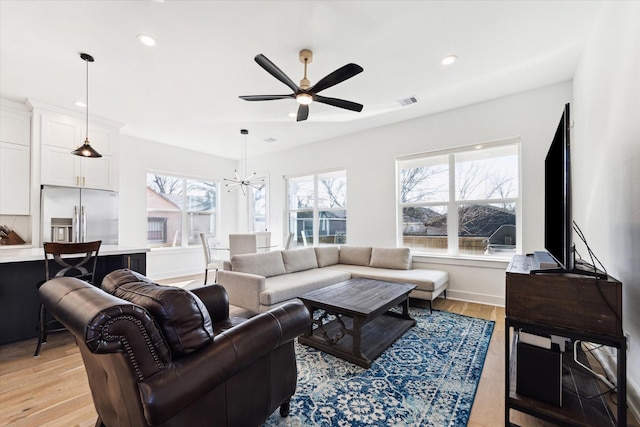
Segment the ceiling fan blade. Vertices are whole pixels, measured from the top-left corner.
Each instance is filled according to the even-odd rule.
[[[318,102],[330,105],[337,107],[354,111],[361,112],[364,105],[353,102],[345,100],[335,98],[325,97],[318,95],[313,95],[313,99]]]
[[[240,96],[238,97],[244,100],[251,101],[257,101],[276,100],[281,99],[294,98],[294,97],[293,93],[289,95],[258,95]]]
[[[312,93],[317,93],[344,81],[362,72],[363,68],[358,65],[353,63],[349,63],[326,76],[319,81],[312,87],[308,91]]]
[[[295,92],[297,92],[299,88],[289,77],[272,62],[268,58],[262,54],[257,54],[254,59],[257,63],[264,69],[277,79],[285,84]]]
[[[297,121],[303,121],[307,119],[308,117],[309,111],[309,107],[310,106],[301,104],[299,107],[297,115]]]

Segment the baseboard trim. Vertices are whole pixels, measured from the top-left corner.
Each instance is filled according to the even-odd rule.
[[[606,374],[607,378],[611,378],[615,379],[617,375],[617,357],[615,354],[611,354],[605,350],[608,347],[601,347],[592,351],[592,353],[596,359],[600,362]],[[636,419],[640,420],[640,390],[637,385],[627,376],[626,380],[627,392],[627,406]]]
[[[505,297],[485,294],[474,293],[456,290],[450,288],[446,290],[447,298],[467,302],[477,303],[489,305],[494,306],[505,307]]]

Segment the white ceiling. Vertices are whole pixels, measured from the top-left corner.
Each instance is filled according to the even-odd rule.
[[[599,1],[164,1],[24,1],[0,0],[0,96],[23,103],[27,98],[85,113],[72,102],[85,99],[86,64],[78,55],[83,51],[96,57],[89,69],[89,113],[121,123],[123,134],[231,158],[239,158],[240,128],[249,129],[249,153],[255,155],[318,141],[571,79],[585,43],[603,2]],[[307,73],[312,84],[349,61],[363,66],[364,72],[320,94],[364,104],[361,114],[316,103],[312,104],[308,121],[298,123],[287,114],[298,109],[294,99],[247,103],[239,95],[287,94],[291,91],[255,63],[254,56],[262,52],[297,84],[304,75],[297,53],[304,48],[313,50],[314,60]],[[156,47],[143,46],[135,37],[143,32],[157,39]],[[452,66],[442,67],[440,60],[451,53],[460,57]],[[414,96],[419,102],[402,108],[397,100]]]

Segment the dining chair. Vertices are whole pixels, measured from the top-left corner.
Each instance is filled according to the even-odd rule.
[[[288,250],[292,248],[292,246],[295,235],[294,233],[289,233],[284,247],[285,250]]]
[[[45,269],[45,280],[37,284],[38,288],[47,281],[54,278],[66,276],[70,277],[74,277],[93,284],[99,249],[101,245],[101,241],[91,241],[93,242],[72,243],[45,242],[43,245],[44,249]],[[47,337],[50,332],[62,331],[66,329],[54,318],[49,314],[41,302],[39,310],[38,331],[38,341],[34,356],[38,356],[40,352],[42,344],[47,341]]]
[[[269,252],[271,248],[270,249],[271,243],[271,232],[267,231],[262,232],[255,232],[256,238],[257,252]]]
[[[305,247],[309,246],[308,245],[307,237],[305,231],[306,230],[301,230],[300,232],[302,239],[304,248]]]
[[[256,234],[229,234],[229,246],[230,256],[239,255],[237,254],[257,253],[257,238]]]
[[[214,283],[217,283],[217,278],[218,270],[222,268],[224,260],[220,256],[220,252],[226,249],[218,248],[215,239],[215,235],[212,233],[200,233],[200,237],[202,244],[205,262],[205,270],[204,285],[207,284],[209,270],[215,270]]]

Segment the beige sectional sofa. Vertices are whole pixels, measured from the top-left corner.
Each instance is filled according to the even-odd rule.
[[[346,245],[273,251],[263,253],[236,255],[224,263],[224,270],[218,271],[218,283],[224,286],[229,296],[230,303],[257,313],[266,311],[311,291],[357,277],[361,277],[413,284],[417,286],[409,296],[431,302],[442,293],[446,298],[446,290],[448,286],[448,273],[440,270],[420,269],[413,269],[411,255],[408,248],[385,248],[350,246]]]

